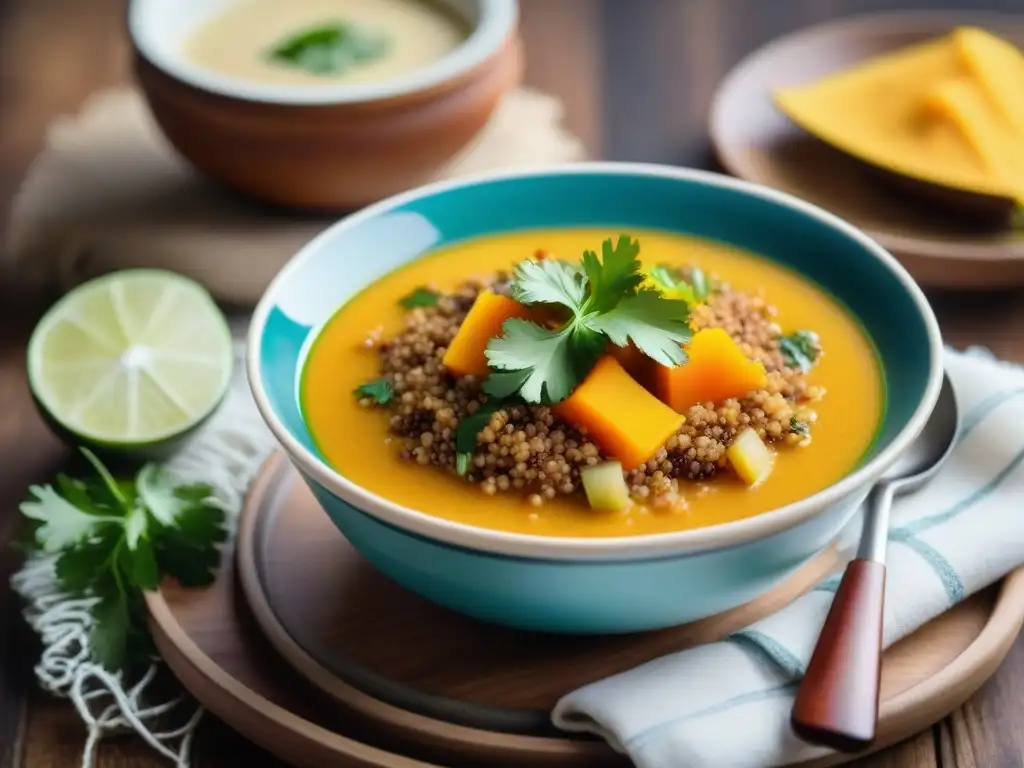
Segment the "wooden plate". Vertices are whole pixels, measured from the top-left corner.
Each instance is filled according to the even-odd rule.
[[[1024,234],[968,217],[950,215],[947,209],[930,205],[887,181],[860,161],[842,153],[801,130],[773,105],[771,94],[775,88],[806,83],[886,52],[942,35],[961,25],[981,26],[1024,47],[1024,16],[964,11],[941,12],[901,12],[846,19],[806,29],[775,40],[742,60],[720,84],[710,112],[709,132],[720,162],[733,175],[796,195],[833,212],[862,229],[896,255],[921,283],[937,286],[978,289],[1024,285]]]
[[[548,725],[547,714],[557,697],[576,686],[687,644],[714,639],[788,602],[834,565],[834,554],[821,557],[764,600],[686,627],[629,638],[553,638],[490,627],[443,610],[397,587],[363,561],[325,516],[288,462],[277,455],[267,463],[254,485],[240,521],[237,542],[238,580],[253,612],[236,599],[233,556],[215,587],[197,592],[168,587],[148,597],[154,634],[163,656],[185,684],[214,714],[284,759],[303,765],[418,765],[394,750],[447,765],[470,764],[493,766],[623,764],[602,742],[558,734]],[[883,670],[883,697],[878,749],[922,730],[958,706],[992,674],[1012,644],[1024,616],[1024,568],[996,586],[974,596],[886,652]],[[255,625],[261,628],[280,656],[273,655]],[[847,761],[849,756],[838,755],[815,766]],[[364,743],[389,744],[389,754]]]

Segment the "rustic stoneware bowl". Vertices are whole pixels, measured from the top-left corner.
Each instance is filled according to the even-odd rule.
[[[247,367],[251,388],[262,416],[331,519],[367,560],[400,584],[444,606],[489,621],[527,629],[572,633],[617,633],[667,627],[715,614],[763,595],[836,539],[875,482],[920,433],[936,401],[942,380],[941,343],[937,322],[920,289],[891,255],[848,223],[793,197],[716,174],[667,167],[610,163],[581,163],[549,169],[436,184],[385,200],[344,219],[307,244],[273,280],[257,306],[250,326]],[[330,467],[316,448],[303,419],[297,387],[308,351],[324,324],[342,305],[382,276],[438,249],[466,239],[517,230],[608,225],[650,228],[713,239],[754,252],[793,269],[831,292],[860,320],[876,346],[884,371],[887,405],[876,443],[855,470],[829,487],[798,502],[737,522],[671,533],[617,538],[561,538],[503,532],[444,520],[378,497]]]
[[[181,53],[183,40],[198,25],[231,4],[232,0],[129,0],[128,27],[135,58],[135,72],[156,121],[173,146],[198,169],[235,190],[270,204],[321,210],[349,210],[429,181],[441,166],[465,147],[487,122],[502,96],[519,84],[522,68],[516,0],[443,0],[471,24],[472,32],[458,48],[429,66],[378,84],[331,84],[308,86],[253,83],[223,76],[192,64]]]

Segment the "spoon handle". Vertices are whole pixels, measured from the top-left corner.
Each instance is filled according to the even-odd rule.
[[[868,747],[874,739],[878,713],[885,570],[884,562],[858,558],[849,563],[834,599],[806,673],[797,693],[791,717],[792,729],[803,740],[844,752],[854,752]]]

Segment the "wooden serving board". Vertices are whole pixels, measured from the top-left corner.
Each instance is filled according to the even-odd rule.
[[[269,460],[254,484],[240,521],[235,551],[227,553],[223,576],[208,590],[189,590],[168,586],[148,597],[152,627],[160,652],[188,689],[211,711],[241,733],[289,762],[302,766],[545,765],[624,765],[624,759],[598,740],[564,735],[551,727],[548,714],[556,699],[578,686],[694,643],[712,641],[779,608],[811,586],[838,562],[831,551],[809,564],[773,593],[727,613],[683,627],[631,637],[569,638],[529,634],[486,625],[437,607],[395,585],[364,562],[323,513],[288,461],[277,455]],[[1019,631],[1024,615],[1024,569],[971,598],[885,652],[878,749],[921,731],[961,704],[996,670]],[[851,760],[852,756],[839,755],[812,764],[821,767]]]

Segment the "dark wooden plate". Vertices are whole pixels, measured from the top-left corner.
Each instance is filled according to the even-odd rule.
[[[835,564],[831,552],[805,568],[775,592],[754,603],[692,625],[635,637],[569,639],[520,633],[484,625],[439,608],[394,585],[363,560],[325,516],[288,461],[278,455],[270,460],[255,482],[239,525],[236,552],[229,553],[224,576],[207,591],[167,587],[149,597],[151,624],[161,653],[186,686],[216,715],[284,759],[301,765],[416,766],[406,754],[446,765],[517,766],[623,765],[623,760],[600,741],[553,732],[546,719],[555,699],[574,687],[690,644],[713,640],[786,604]],[[969,599],[884,653],[881,716],[876,749],[909,737],[956,708],[994,672],[1015,638],[1024,617],[1024,569]],[[851,755],[838,755],[811,764],[817,767],[848,761]],[[235,570],[248,608],[235,592]]]
[[[1005,215],[978,215],[979,210],[991,212],[993,201],[885,173],[831,147],[797,127],[772,102],[772,92],[777,88],[802,84],[849,67],[875,56],[946,34],[957,26],[980,26],[1024,47],[1024,16],[965,11],[923,12],[893,13],[843,19],[796,32],[773,41],[741,61],[721,83],[710,112],[709,131],[720,162],[731,174],[787,192],[833,212],[865,231],[897,256],[921,283],[940,287],[982,289],[1024,285],[1024,231],[1009,229]]]

